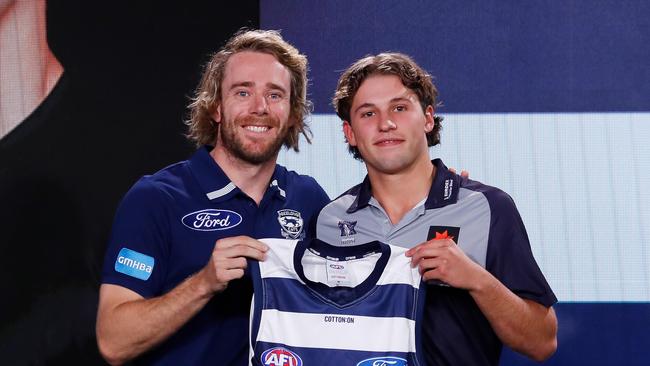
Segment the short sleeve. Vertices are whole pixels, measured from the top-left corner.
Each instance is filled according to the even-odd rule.
[[[161,190],[157,188],[151,178],[143,177],[129,190],[121,202],[116,213],[104,261],[102,276],[102,283],[118,285],[129,289],[147,298],[160,295],[166,271],[169,245],[169,222],[168,218],[169,200]]]
[[[527,233],[520,215],[511,197],[499,189],[486,193],[490,205],[491,213],[490,232],[488,242],[487,262],[485,267],[508,288],[520,297],[534,301],[548,307],[556,303],[557,299],[534,258]]]

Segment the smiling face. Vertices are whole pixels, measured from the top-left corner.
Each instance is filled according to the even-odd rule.
[[[429,106],[423,111],[417,95],[403,84],[398,76],[390,75],[374,74],[365,79],[354,96],[350,110],[350,121],[344,121],[344,133],[350,145],[357,147],[367,167],[369,174],[379,173],[388,174],[394,174],[415,168],[420,164],[430,164],[427,144],[426,133],[432,130],[434,125],[433,112],[433,107]]]
[[[251,51],[244,51],[232,55],[226,65],[224,78],[221,85],[222,94],[221,103],[213,115],[214,122],[219,123],[220,133],[218,134],[216,146],[238,159],[251,164],[261,164],[275,159],[291,126],[290,115],[290,98],[291,86],[289,70],[270,54]]]

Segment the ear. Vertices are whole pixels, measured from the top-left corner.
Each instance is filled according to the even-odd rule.
[[[344,121],[343,124],[343,131],[345,135],[346,139],[351,146],[357,146],[357,145],[353,129],[348,121]]]
[[[221,105],[218,105],[213,114],[212,113],[212,118],[216,124],[221,122]]]
[[[434,112],[435,112],[434,108],[430,105],[425,109],[425,123],[424,127],[425,133],[431,132],[435,126]]]

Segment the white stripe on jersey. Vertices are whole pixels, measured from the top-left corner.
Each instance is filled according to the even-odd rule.
[[[416,352],[414,336],[415,332],[415,322],[404,318],[386,317],[371,317],[355,315],[315,314],[284,312],[272,309],[262,311],[261,325],[257,340],[284,344],[297,347],[371,351],[384,352],[388,351],[401,352]],[[326,321],[326,317],[353,319],[354,323],[340,322],[333,319]],[[307,326],[287,328],[287,324],[303,324]]]

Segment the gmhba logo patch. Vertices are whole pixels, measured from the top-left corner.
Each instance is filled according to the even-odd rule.
[[[127,248],[122,248],[118,254],[114,267],[115,271],[146,281],[150,277],[154,267],[155,261],[153,257],[149,256]]]

